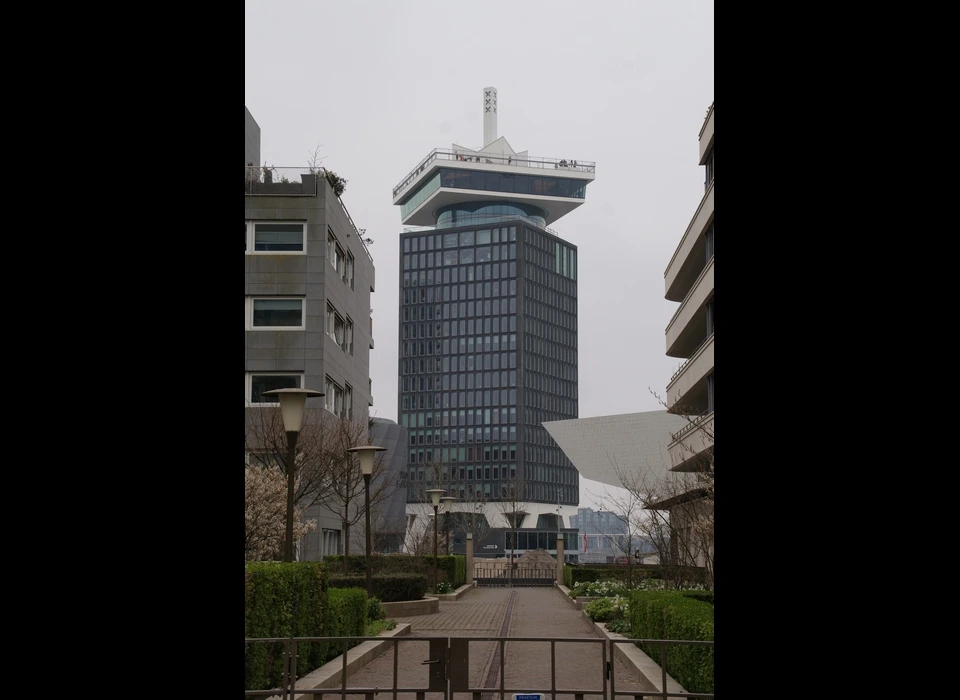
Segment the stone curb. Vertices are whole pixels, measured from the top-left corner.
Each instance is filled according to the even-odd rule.
[[[476,587],[476,583],[472,582],[462,586],[452,593],[448,594],[435,594],[434,597],[442,601],[454,601],[458,600],[462,597],[469,591]]]
[[[660,666],[634,644],[613,644],[615,657],[638,674],[642,684],[648,685],[647,690],[662,692],[661,686],[663,672]],[[581,613],[594,628],[599,636],[603,638],[617,640],[625,640],[630,638],[621,634],[607,631],[605,623],[593,623],[582,610]],[[685,693],[688,692],[667,673],[666,677],[668,693]]]
[[[347,651],[347,675],[360,669],[367,665],[394,645],[388,640],[394,637],[403,636],[409,636],[411,628],[410,623],[398,624],[395,629],[382,632],[379,636],[383,641],[367,641]],[[296,688],[301,689],[334,688],[341,685],[343,669],[343,656],[342,654],[297,681]],[[310,694],[295,694],[296,700],[307,700],[317,697]],[[274,700],[280,696],[273,696],[270,700]]]
[[[381,604],[384,609],[386,618],[407,617],[439,613],[439,599],[436,597],[425,597],[421,600],[409,601],[383,602]]]

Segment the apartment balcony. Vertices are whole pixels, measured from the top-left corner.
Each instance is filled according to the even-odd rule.
[[[468,154],[451,150],[434,149],[393,188],[394,203],[397,204],[404,193],[408,191],[411,185],[423,178],[438,161],[445,161],[456,163],[457,167],[472,168],[471,163],[497,166],[497,170],[504,171],[504,165],[509,171],[524,172],[533,172],[545,170],[556,171],[551,174],[569,173],[572,177],[583,177],[588,180],[593,180],[596,172],[596,163],[592,161],[576,161],[552,158],[532,158],[525,154],[497,154],[478,151]]]
[[[666,356],[688,358],[700,345],[707,336],[706,314],[705,305],[714,295],[714,258],[712,257],[696,279],[666,328]]]
[[[703,268],[706,257],[706,242],[704,234],[714,218],[714,186],[711,182],[665,271],[665,298],[671,301],[680,301],[687,295]]]
[[[700,156],[699,165],[705,165],[707,156],[714,143],[714,106],[712,103],[709,109],[699,136],[699,150]]]
[[[686,362],[680,367],[671,379],[667,386],[667,405],[672,407],[677,405],[682,406],[692,403],[686,397],[698,396],[705,390],[707,378],[714,370],[715,363],[714,356],[714,334],[711,334]]]
[[[703,461],[707,455],[712,455],[714,444],[714,411],[698,417],[692,416],[689,424],[676,433],[672,434],[673,439],[668,446],[672,471],[695,471],[703,466]]]

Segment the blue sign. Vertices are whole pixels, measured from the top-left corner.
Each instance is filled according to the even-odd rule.
[[[543,700],[543,694],[539,693],[534,694],[513,694],[513,700]]]

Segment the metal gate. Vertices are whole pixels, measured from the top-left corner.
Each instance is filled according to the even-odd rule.
[[[556,580],[556,569],[551,569],[517,566],[512,571],[505,569],[474,568],[474,579],[478,586],[491,587],[552,587]]]
[[[714,700],[714,694],[685,692],[669,681],[666,668],[670,649],[677,646],[714,646],[712,641],[628,639],[515,637],[409,637],[263,638],[245,639],[246,643],[283,643],[285,657],[281,687],[263,690],[245,690],[245,698],[267,697],[277,700],[294,700],[295,696],[313,697],[363,695],[365,700],[374,700],[377,695],[388,694],[395,700],[400,693],[415,694],[417,700],[426,700],[427,693],[440,700],[465,700],[464,695],[469,694],[471,700],[508,700],[515,694],[541,695],[540,700],[556,700],[558,695],[574,696],[574,700],[584,700],[585,696],[601,697],[605,700],[671,698],[699,698]],[[617,645],[657,645],[662,661],[661,678],[653,681],[660,688],[655,690],[617,690],[613,668]],[[303,642],[334,642],[343,645],[341,683],[334,687],[312,688],[297,684],[297,644]],[[364,641],[386,642],[392,650],[392,674],[389,684],[385,678],[374,687],[347,686],[348,643]],[[532,661],[524,655],[505,656],[507,643],[549,643],[550,685],[525,684],[522,688],[505,686],[506,669],[514,660],[528,664]],[[601,652],[591,673],[577,676],[577,686],[565,687],[557,685],[557,643],[601,645]],[[425,687],[399,687],[398,682],[400,643],[428,643],[428,657],[419,663],[428,667]],[[470,644],[496,643],[483,687],[470,687]],[[545,666],[546,658],[537,657],[537,666]],[[209,697],[222,697],[216,689]]]

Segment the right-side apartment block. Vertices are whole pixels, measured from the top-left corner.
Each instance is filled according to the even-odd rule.
[[[667,404],[669,412],[687,416],[691,420],[673,436],[668,448],[673,471],[691,472],[712,469],[713,458],[714,396],[714,107],[711,103],[699,135],[699,164],[705,168],[705,192],[665,271],[665,298],[680,304],[666,328],[666,355],[685,360],[666,384]]]

